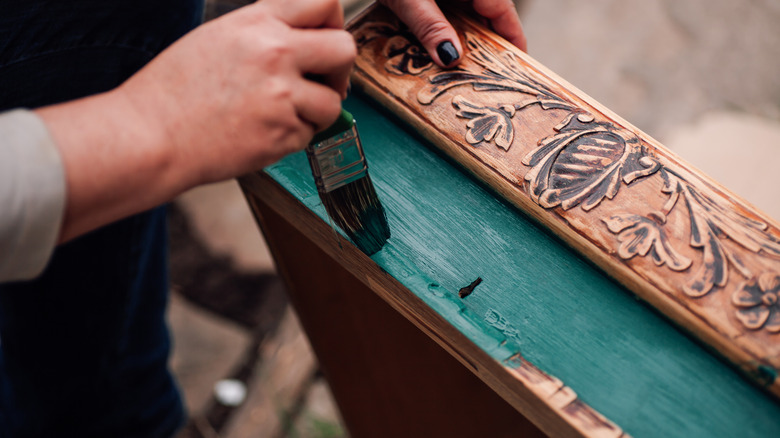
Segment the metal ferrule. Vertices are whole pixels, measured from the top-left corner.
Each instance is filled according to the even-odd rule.
[[[357,131],[357,127],[354,123],[352,128],[338,135],[314,144],[310,144],[306,149],[307,154],[318,190],[325,193],[330,192],[359,179],[367,175],[367,165]]]

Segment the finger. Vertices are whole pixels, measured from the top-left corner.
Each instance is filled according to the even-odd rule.
[[[463,52],[458,36],[454,29],[444,16],[434,0],[382,0],[410,29],[420,41],[435,62],[442,67],[450,67],[458,63]]]
[[[353,38],[348,32],[341,30],[320,29],[316,30],[300,30],[292,32],[293,44],[297,49],[295,57],[296,64],[303,74],[317,76],[319,81],[335,90],[342,98],[346,98],[346,94],[349,77],[357,54],[357,49]]]
[[[527,52],[527,41],[514,3],[510,0],[473,0],[473,8],[476,13],[488,19],[494,31],[522,50]]]
[[[341,107],[341,96],[328,86],[308,80],[302,79],[296,83],[292,98],[295,107],[299,118],[313,126],[316,132],[326,129],[335,121],[340,113]]]
[[[341,29],[344,25],[343,10],[338,0],[265,0],[258,3],[258,7],[263,7],[277,17],[292,27],[301,28],[326,28]]]

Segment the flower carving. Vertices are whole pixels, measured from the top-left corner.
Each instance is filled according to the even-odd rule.
[[[390,72],[397,75],[402,75],[406,74],[417,75],[433,66],[433,62],[426,50],[417,43],[410,42],[415,40],[410,40],[403,36],[399,35],[391,38],[386,45],[384,49],[384,54],[388,59],[385,64],[385,69]]]
[[[680,254],[670,245],[667,237],[662,227],[652,219],[632,214],[622,214],[612,216],[608,219],[601,219],[612,233],[617,234],[620,245],[618,249],[618,255],[623,259],[627,260],[637,255],[644,256],[650,255],[656,265],[661,266],[665,264],[674,271],[683,271],[691,266],[692,260]]]
[[[763,328],[772,333],[780,333],[780,273],[766,272],[757,277],[752,278],[742,283],[732,297],[732,303],[737,307],[736,316],[745,327],[752,330],[757,330]]]
[[[387,71],[397,75],[417,75],[427,70],[433,66],[433,60],[410,31],[402,25],[385,23],[366,23],[353,34],[358,45],[364,45],[373,40],[382,37],[387,39],[383,49],[383,54],[386,58],[385,67]]]
[[[502,105],[497,108],[486,107],[477,105],[470,102],[461,96],[456,96],[453,100],[453,105],[458,111],[456,115],[462,118],[471,119],[467,124],[468,130],[465,137],[468,143],[474,145],[483,142],[495,141],[496,145],[505,150],[509,149],[513,141],[514,131],[511,119],[514,115],[516,111],[514,105]]]
[[[629,184],[638,178],[650,175],[660,169],[660,164],[652,158],[636,136],[628,131],[618,129],[609,123],[596,122],[591,114],[580,112],[570,113],[565,120],[553,129],[559,133],[541,140],[539,147],[523,158],[523,164],[533,167],[524,177],[530,184],[531,198],[544,208],[552,208],[560,205],[565,211],[581,203],[583,209],[588,211],[594,208],[605,198],[612,199],[618,192],[622,182]]]
[[[507,152],[515,140],[515,129],[525,125],[525,108],[538,104],[544,112],[553,110],[564,117],[549,136],[543,139],[523,157],[522,164],[528,168],[524,178],[530,199],[543,208],[568,210],[578,206],[589,213],[606,199],[613,199],[623,187],[654,174],[658,174],[664,183],[660,191],[670,196],[664,206],[654,213],[640,215],[630,212],[616,213],[600,219],[616,238],[612,243],[616,255],[626,261],[637,256],[651,258],[655,264],[679,272],[692,270],[679,287],[688,298],[700,298],[715,290],[725,288],[736,273],[746,279],[731,296],[738,321],[748,329],[780,333],[780,273],[766,273],[756,277],[749,258],[740,254],[740,247],[756,255],[780,259],[780,239],[763,221],[753,217],[707,188],[693,184],[686,173],[680,173],[665,160],[663,166],[652,152],[652,146],[644,142],[632,131],[588,112],[576,102],[548,86],[544,75],[528,65],[522,57],[476,34],[465,32],[466,56],[468,61],[453,69],[439,70],[411,32],[399,21],[388,23],[364,23],[354,34],[359,47],[378,39],[386,71],[412,82],[423,81],[415,96],[419,104],[429,105],[460,86],[474,91],[469,96],[455,95],[452,101],[456,117],[466,121],[465,141],[473,146],[492,143]],[[673,246],[671,230],[679,237],[681,227],[689,227],[689,242],[675,242],[691,250],[683,255]],[[515,332],[494,312],[487,312],[486,321],[505,332]],[[475,97],[495,92],[499,97]],[[696,253],[696,264],[689,256]]]

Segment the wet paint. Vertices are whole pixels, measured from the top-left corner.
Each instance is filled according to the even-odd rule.
[[[370,173],[388,215],[392,238],[372,259],[497,361],[507,361],[518,353],[545,372],[562,380],[585,402],[635,437],[650,436],[681,437],[704,436],[780,436],[780,405],[624,289],[526,217],[427,147],[423,141],[362,99],[352,97],[344,104],[359,122]],[[268,173],[326,222],[304,154],[296,154],[267,169]],[[479,292],[460,300],[458,290],[480,276]]]

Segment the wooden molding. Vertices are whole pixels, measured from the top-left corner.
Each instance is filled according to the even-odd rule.
[[[440,70],[410,33],[388,10],[375,6],[349,25],[360,49],[352,82],[393,112],[506,199],[531,216],[689,332],[714,348],[758,383],[780,396],[780,385],[775,378],[780,367],[780,235],[778,223],[728,191],[658,143],[483,26],[456,13],[449,14],[467,50],[458,69]]]

